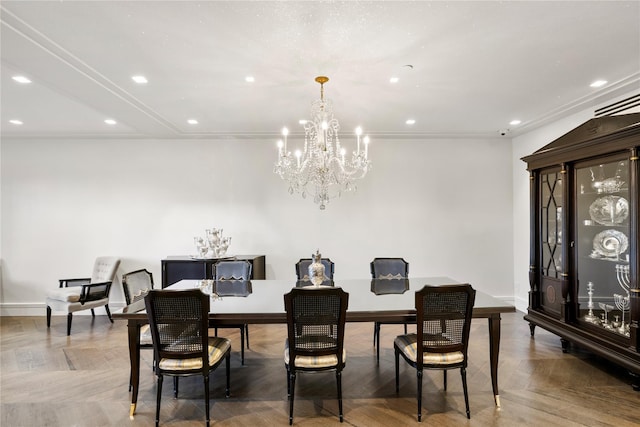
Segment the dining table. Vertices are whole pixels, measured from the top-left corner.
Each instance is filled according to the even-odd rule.
[[[169,286],[164,290],[180,290],[198,288],[210,295],[210,307],[209,320],[211,325],[264,324],[286,324],[287,320],[284,305],[284,295],[295,287],[316,287],[309,280],[225,280],[221,281],[184,279]],[[415,300],[415,292],[427,285],[440,285],[465,283],[446,277],[425,277],[397,278],[378,279],[338,279],[324,284],[340,287],[350,295],[349,304],[346,317],[346,322],[416,322]],[[496,406],[500,408],[500,400],[498,388],[498,360],[500,344],[501,313],[515,312],[515,308],[512,304],[476,289],[476,294],[473,314],[473,318],[487,318],[489,330],[489,352],[492,388]],[[113,319],[127,321],[129,350],[131,369],[131,394],[130,417],[134,416],[138,397],[140,366],[140,328],[148,322],[144,301],[141,299],[113,313]]]

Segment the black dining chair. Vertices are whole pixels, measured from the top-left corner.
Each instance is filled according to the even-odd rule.
[[[214,274],[213,275],[216,281],[232,281],[236,280],[245,282],[250,280],[251,275],[252,265],[250,262],[242,260],[225,260],[217,263],[213,266],[214,270]],[[214,328],[214,332],[217,337],[218,332],[218,328],[237,328],[240,330],[241,346],[241,364],[244,365],[245,361],[245,335],[246,337],[246,347],[249,348],[249,331],[248,324],[228,325],[221,325],[213,323],[210,326]]]
[[[226,398],[230,395],[230,357],[231,345],[229,339],[208,336],[208,317],[210,305],[209,296],[196,289],[188,290],[151,290],[144,299],[153,341],[154,350],[157,360],[155,371],[157,378],[156,427],[159,425],[163,378],[166,374],[175,378],[202,375],[204,382],[206,425],[210,426],[209,393],[209,376],[224,360],[226,364]],[[178,397],[177,381],[174,381],[174,398]]]
[[[387,280],[404,279],[408,278],[409,264],[402,258],[392,258],[376,257],[370,264],[370,268],[372,279],[380,279],[380,281]],[[376,358],[379,363],[380,355],[380,328],[382,324],[404,324],[404,333],[407,334],[407,322],[387,321],[377,321],[374,323],[373,344],[376,349]]]
[[[306,372],[335,371],[336,375],[340,422],[343,422],[342,391],[341,374],[346,362],[346,353],[344,349],[344,338],[345,324],[349,295],[340,288],[334,287],[307,288],[294,288],[284,296],[285,309],[287,316],[287,325],[288,337],[285,344],[284,360],[287,373],[287,390],[289,402],[289,424],[293,424],[293,414],[296,372]]]
[[[444,390],[447,390],[447,370],[459,368],[461,373],[467,418],[470,419],[469,403],[466,376],[466,371],[468,358],[467,354],[470,328],[475,297],[475,291],[469,284],[454,285],[425,286],[415,294],[415,304],[417,319],[417,333],[397,336],[394,341],[395,359],[395,377],[396,393],[399,393],[399,359],[400,355],[417,371],[417,389],[418,421],[421,421],[422,385],[423,369],[443,370],[444,376]]]

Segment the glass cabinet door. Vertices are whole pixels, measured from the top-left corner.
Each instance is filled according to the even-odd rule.
[[[630,290],[629,273],[629,243],[630,227],[629,216],[630,212],[629,199],[629,165],[626,159],[607,158],[602,163],[584,164],[577,165],[575,170],[576,200],[576,225],[575,254],[578,289],[578,321],[587,325],[602,333],[622,337],[629,337],[629,294]]]
[[[562,197],[563,193],[562,188],[562,175],[560,171],[554,171],[541,174],[541,241],[542,248],[541,259],[542,275],[548,277],[555,278],[559,278],[562,272]]]

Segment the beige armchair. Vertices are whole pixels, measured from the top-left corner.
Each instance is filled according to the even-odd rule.
[[[67,313],[67,335],[70,335],[73,313],[82,310],[91,309],[92,314],[95,318],[94,308],[104,306],[110,321],[113,323],[108,305],[110,289],[120,263],[120,259],[115,257],[97,257],[94,264],[93,272],[90,278],[72,279],[63,279],[59,280],[59,288],[55,290],[48,292],[46,299],[47,311],[47,327],[50,327],[52,311],[62,311]]]

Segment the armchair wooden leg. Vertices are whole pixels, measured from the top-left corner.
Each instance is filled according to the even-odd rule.
[[[447,389],[447,370],[443,370],[444,384],[444,391],[448,390]]]
[[[48,329],[50,327],[52,311],[51,307],[47,306],[46,312],[47,320],[47,325]]]
[[[95,317],[95,312],[93,308],[91,309],[92,317]]]
[[[246,348],[248,349],[250,348],[249,337],[249,331],[248,324],[245,324],[244,327],[245,327],[246,339]]]
[[[105,307],[106,312],[111,323],[115,323],[114,322],[111,315],[110,310],[108,306],[108,304],[106,304]]]
[[[68,313],[67,320],[67,336],[71,335],[70,334],[72,321],[72,313]]]

